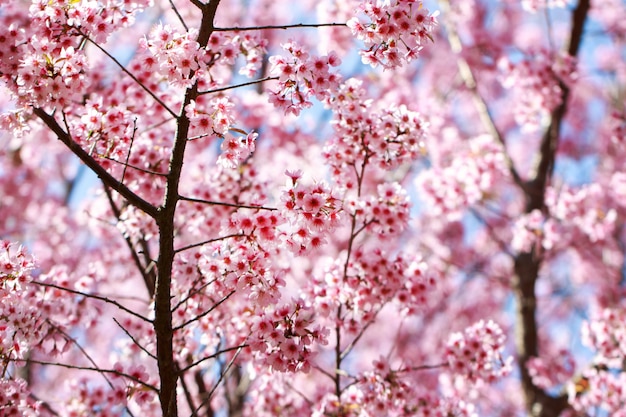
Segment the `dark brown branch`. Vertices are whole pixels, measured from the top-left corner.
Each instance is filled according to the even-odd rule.
[[[171,4],[172,9],[181,23],[187,33],[189,30],[189,29],[186,23],[182,17],[178,10],[173,2],[173,0],[169,0],[170,6]]]
[[[154,307],[155,314],[154,327],[156,338],[157,362],[160,381],[159,398],[163,417],[178,417],[178,410],[176,390],[179,373],[174,359],[173,342],[174,331],[172,321],[171,297],[172,268],[176,252],[174,248],[175,230],[174,220],[179,196],[179,185],[191,123],[184,109],[199,96],[197,80],[190,88],[186,89],[177,120],[177,127],[170,159],[164,200],[155,219],[159,229],[159,256],[157,262],[157,276]],[[220,0],[211,0],[205,4],[193,0],[193,4],[200,8],[202,15],[197,40],[200,48],[205,48],[214,29],[214,20]]]
[[[52,114],[46,113],[43,109],[35,107],[32,112],[42,120],[65,146],[99,177],[103,183],[120,194],[131,204],[152,217],[156,216],[158,210],[154,206],[136,194],[123,184],[116,179],[104,168],[85,150],[71,138],[70,134],[64,131]]]
[[[535,288],[542,262],[541,258],[532,250],[516,255],[514,265],[514,287],[517,304],[516,321],[516,342],[518,367],[528,415],[539,417],[557,417],[569,406],[566,394],[562,394],[555,397],[551,396],[534,384],[526,364],[532,357],[539,356],[539,343],[537,319],[537,304]],[[543,136],[539,151],[539,161],[533,178],[529,180],[525,189],[526,203],[525,212],[529,213],[536,209],[545,211],[545,191],[552,177],[561,128],[567,109],[570,89],[561,81],[561,104],[552,112],[549,126]],[[590,7],[590,0],[580,0],[572,15],[572,20],[569,44],[567,50],[572,57],[576,57],[581,41],[586,18]]]
[[[545,203],[544,200],[545,190],[553,173],[554,165],[562,123],[567,112],[568,100],[570,92],[569,87],[562,82],[558,82],[561,90],[561,104],[556,108],[552,112],[549,125],[543,136],[540,148],[540,158],[536,168],[534,178],[529,181],[529,186],[526,213],[535,209],[544,210]],[[585,22],[590,6],[590,0],[580,0],[578,6],[574,11],[572,17],[572,23],[569,44],[566,50],[570,56],[576,57],[582,40],[582,36]]]

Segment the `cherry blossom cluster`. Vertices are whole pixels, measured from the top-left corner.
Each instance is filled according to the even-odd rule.
[[[395,0],[389,1],[369,0],[360,4],[359,11],[365,16],[364,20],[354,17],[347,22],[348,27],[352,30],[353,35],[364,42],[366,49],[359,50],[363,63],[375,67],[379,65],[389,69],[396,68],[417,58],[424,44],[428,40],[432,41],[434,29],[437,24],[436,14],[430,14],[420,0]]]
[[[280,273],[275,273],[269,266],[269,259],[270,253],[253,240],[247,237],[238,238],[226,239],[211,246],[203,248],[198,264],[199,271],[207,280],[216,281],[216,285],[212,285],[208,294],[216,299],[222,298],[232,291],[240,291],[240,296],[254,303],[257,308],[261,309],[276,302],[280,295],[280,289],[285,283]]]
[[[284,218],[288,219],[291,228],[286,231],[287,235],[285,241],[290,250],[298,254],[303,254],[326,243],[325,236],[334,230],[341,218],[342,205],[340,199],[336,198],[327,184],[323,182],[307,185],[297,180],[300,176],[301,172],[286,172],[292,179],[292,185],[284,191],[281,197],[282,201],[281,213]]]
[[[610,206],[607,200],[607,192],[600,184],[596,183],[576,188],[566,186],[556,189],[552,188],[547,191],[546,202],[552,216],[564,225],[570,226],[586,235],[592,242],[601,241],[610,237],[616,226],[617,214],[616,210]]]
[[[459,216],[461,210],[489,197],[498,182],[508,175],[507,167],[502,147],[492,138],[488,135],[482,135],[469,140],[469,147],[464,151],[460,151],[447,166],[439,167],[434,167],[421,173],[416,180],[416,184],[421,193],[421,197],[429,203],[434,210],[434,215],[442,214],[453,218]]]
[[[243,55],[245,59],[245,65],[240,67],[239,73],[250,78],[254,76],[262,66],[263,61],[263,57],[266,51],[267,39],[262,38],[257,34],[248,33],[240,34],[234,34],[221,32],[211,34],[208,46],[213,50],[220,53],[214,52],[214,57],[218,56],[218,62],[231,65],[235,64],[235,58],[239,55]]]
[[[589,321],[585,322],[582,328],[582,339],[584,344],[597,351],[595,362],[611,367],[621,368],[622,361],[626,358],[626,310],[619,308],[610,309],[606,308]]]
[[[113,159],[120,161],[125,161],[128,155],[129,145],[134,133],[135,115],[123,104],[114,106],[104,105],[101,99],[94,101],[88,99],[79,118],[73,118],[70,123],[73,139],[87,149],[94,158]],[[121,171],[122,165],[113,166]],[[102,160],[103,164],[108,163]]]
[[[64,107],[73,102],[81,100],[89,82],[87,75],[87,62],[83,51],[70,46],[61,48],[58,52],[59,46],[52,43],[46,38],[42,38],[34,35],[24,47],[29,49],[22,57],[20,66],[17,72],[16,83],[17,87],[15,92],[21,104],[26,105],[31,103],[41,107],[51,105]]]
[[[11,79],[17,72],[20,66],[20,61],[22,57],[18,52],[19,45],[23,44],[26,40],[26,34],[24,29],[19,27],[17,24],[7,19],[2,19],[0,22],[6,24],[6,28],[0,38],[0,76],[2,80],[7,85],[12,85]]]
[[[70,381],[69,388],[74,395],[64,407],[69,416],[87,415],[97,417],[121,417],[128,414],[129,400],[141,409],[141,412],[150,415],[158,412],[158,405],[156,399],[156,393],[138,384],[133,383],[127,384],[130,379],[125,379],[122,383],[119,376],[114,374],[110,379],[112,386],[95,385],[91,380],[84,378]],[[132,369],[126,370],[126,374],[143,381],[148,381],[148,375],[141,366],[131,366]],[[121,365],[117,365],[115,371],[123,372]]]
[[[388,416],[401,417],[426,417],[439,416],[478,417],[475,408],[472,404],[457,398],[443,398],[410,378],[406,378],[407,372],[388,370],[382,370],[386,365],[380,364],[384,357],[375,364],[375,370],[362,373],[357,377],[357,383],[347,388],[340,399],[333,393],[326,393],[315,405],[311,416],[320,417],[384,417]]]
[[[252,34],[237,34],[213,33],[209,39],[208,44],[203,48],[196,40],[199,33],[194,29],[180,33],[168,25],[160,24],[154,27],[148,38],[140,42],[140,47],[150,52],[142,57],[141,61],[144,69],[151,71],[158,71],[165,76],[170,85],[179,86],[187,88],[197,81],[199,86],[203,90],[221,85],[224,81],[221,72],[211,70],[215,67],[226,67],[235,65],[238,57],[243,56],[245,60],[245,65],[241,67],[239,73],[251,77],[256,73],[262,64],[262,57],[265,52],[266,40]]]
[[[437,281],[434,275],[428,268],[427,264],[423,260],[417,259],[411,262],[404,270],[404,280],[402,289],[397,293],[396,298],[397,302],[403,307],[404,313],[408,315],[415,314],[419,311],[427,307],[431,306],[436,298],[432,296],[437,287]]]
[[[276,89],[269,92],[269,101],[278,108],[284,109],[286,113],[299,114],[301,110],[312,106],[311,98],[314,97],[321,101],[328,98],[332,92],[336,90],[342,78],[336,73],[331,71],[331,67],[337,67],[341,62],[338,56],[332,52],[328,55],[320,56],[312,56],[300,45],[292,40],[280,46],[289,53],[290,57],[274,56],[269,57],[271,75],[278,76],[278,84]]]
[[[333,170],[332,175],[340,183],[351,189],[356,186],[354,175],[354,169],[363,169],[364,163],[370,161],[379,168],[389,170],[416,159],[424,153],[424,140],[426,136],[426,123],[420,114],[409,110],[404,106],[392,106],[379,110],[368,100],[361,80],[352,78],[342,84],[334,95],[327,102],[333,113],[333,125],[336,133],[328,142],[324,149],[324,155]]]
[[[611,140],[617,144],[622,144],[626,137],[626,112],[622,112],[614,111],[611,115],[611,123],[612,127],[611,132]]]
[[[511,247],[518,252],[530,252],[533,248],[538,250],[542,249],[547,250],[551,250],[558,244],[562,237],[562,233],[561,228],[556,220],[551,218],[546,218],[540,210],[536,209],[530,213],[520,216],[515,222],[513,229],[513,238],[511,242]]]
[[[436,288],[437,284],[424,262],[412,256],[401,254],[393,255],[378,247],[376,248],[359,248],[355,250],[344,273],[344,262],[337,260],[329,264],[319,273],[314,274],[312,283],[307,290],[307,296],[311,301],[320,317],[330,318],[339,306],[343,306],[347,315],[341,322],[348,332],[355,334],[365,325],[373,321],[380,310],[388,303],[392,301],[396,302],[404,314],[414,314],[428,306],[431,294]]]
[[[577,79],[575,59],[565,53],[555,54],[545,50],[532,50],[527,53],[528,58],[515,63],[506,57],[499,60],[498,65],[502,72],[502,83],[505,88],[512,89],[516,96],[514,110],[515,119],[525,132],[533,132],[540,128],[548,116],[561,102],[562,93],[561,84],[570,85]]]
[[[568,386],[568,400],[574,409],[582,413],[594,410],[596,415],[609,415],[613,417],[626,417],[626,380],[626,373],[622,371],[615,373],[600,367],[594,366],[584,372],[578,380],[571,382]]]
[[[377,195],[365,197],[362,201],[364,221],[373,232],[381,236],[390,236],[399,234],[407,227],[410,216],[410,202],[405,189],[397,182],[379,184],[377,188]]]
[[[147,48],[152,54],[155,60],[146,60],[145,62],[162,71],[172,85],[184,88],[189,88],[196,82],[201,63],[206,65],[203,59],[205,56],[205,51],[201,49],[197,41],[197,30],[193,29],[181,33],[174,30],[171,26],[160,24],[155,26],[149,36],[141,46]]]
[[[101,417],[120,417],[124,415],[127,404],[127,394],[124,386],[118,385],[112,388],[100,386],[93,386],[88,379],[72,380],[70,385],[73,395],[73,397],[65,407],[69,415],[91,415]]]
[[[186,115],[190,122],[190,138],[194,139],[209,135],[225,135],[231,128],[234,122],[234,104],[224,97],[211,99],[208,103],[198,104],[195,100],[186,106],[185,111]]]
[[[76,29],[70,34],[75,35],[86,35],[99,44],[105,43],[114,31],[130,25],[134,22],[136,14],[152,4],[152,0],[141,0],[133,1],[115,0],[75,2],[69,1],[50,2],[45,0],[36,0],[30,8],[31,16],[34,20],[33,24],[52,27],[51,33],[53,37],[61,37],[70,28]],[[55,24],[50,26],[38,21],[38,19]]]
[[[294,372],[299,371],[306,372],[310,371],[311,361],[317,344],[327,345],[329,330],[314,324],[315,312],[312,307],[301,300],[294,300],[294,302],[268,309],[261,315],[254,318],[248,343],[250,347],[255,353],[261,367],[269,367],[272,371],[283,372]]]
[[[244,405],[245,409],[244,415],[248,416],[267,417],[275,417],[278,412],[287,416],[302,416],[310,414],[310,406],[302,396],[292,390],[289,386],[293,379],[293,374],[283,373],[267,372],[257,376],[254,381],[254,386],[249,392],[250,401],[246,401]]]
[[[530,375],[534,384],[543,389],[549,389],[560,386],[571,379],[576,369],[576,364],[573,356],[569,350],[565,349],[561,349],[555,354],[548,357],[534,357],[528,360],[526,364]]]
[[[0,364],[5,368],[9,361],[22,358],[30,348],[32,344],[39,342],[46,333],[47,327],[39,309],[29,302],[28,284],[32,281],[30,273],[34,268],[34,260],[28,256],[22,247],[16,247],[8,241],[0,240],[0,297],[3,301],[0,305]]]
[[[493,321],[486,322],[482,320],[461,332],[453,333],[448,340],[445,355],[446,360],[452,374],[465,378],[471,382],[483,381],[491,383],[507,375],[511,370],[511,357],[504,359],[502,355],[504,348],[505,337],[500,327]]]
[[[104,2],[92,1],[82,2],[37,0],[30,7],[29,31],[35,28],[46,28],[37,32],[29,32],[14,25],[1,37],[0,50],[3,58],[0,67],[0,74],[7,80],[21,107],[36,103],[37,107],[54,106],[64,107],[73,102],[80,102],[90,82],[87,60],[83,50],[80,46],[86,37],[100,44],[104,43],[114,31],[132,23],[135,14],[151,3],[151,1],[136,1],[130,2],[113,0]]]
[[[12,380],[0,378],[0,415],[8,417],[34,417],[40,415],[40,404],[33,400],[28,390],[26,382],[22,380]]]
[[[236,168],[254,152],[258,135],[256,132],[251,132],[244,135],[236,136],[230,133],[225,134],[220,148],[222,151],[218,158],[217,163],[226,168]]]
[[[530,12],[535,13],[542,9],[549,8],[562,8],[567,6],[568,0],[522,0],[521,4],[524,9]]]
[[[20,291],[24,284],[31,281],[30,273],[34,268],[34,261],[26,253],[23,247],[14,248],[15,245],[5,240],[0,240],[0,289],[3,295],[11,291]]]
[[[349,263],[345,279],[340,281],[342,296],[340,300],[350,310],[356,322],[350,325],[361,326],[372,320],[379,309],[394,297],[399,290],[404,289],[405,282],[404,278],[406,266],[406,260],[400,255],[393,257],[385,251],[379,248],[371,250],[357,250]]]

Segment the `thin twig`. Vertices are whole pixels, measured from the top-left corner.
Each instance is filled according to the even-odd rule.
[[[99,369],[99,367],[95,361],[78,342],[77,340],[69,335],[65,332],[59,327],[50,321],[51,320],[46,319],[46,322],[51,326],[58,332],[63,335],[66,339],[70,341],[74,344],[93,367]],[[114,386],[108,378],[104,374],[103,377],[109,386],[113,388]]]
[[[219,379],[208,394],[206,399],[200,404],[196,410],[197,411],[210,401],[214,393],[217,389],[226,375],[229,371],[241,351],[242,348],[239,349],[228,364],[226,368],[222,374],[221,372]]]
[[[29,359],[27,360],[12,360],[13,362],[20,363],[28,361],[35,364],[47,366],[55,366],[68,369],[92,371],[102,374],[109,374],[118,376],[126,378],[143,386],[155,392],[160,391],[156,387],[141,380],[131,375],[127,374],[123,372],[112,369],[103,369],[95,367],[91,367],[67,364],[62,363],[58,362],[52,362]]]
[[[214,242],[229,239],[227,238],[243,237],[247,237],[247,235],[239,233],[240,234],[233,234],[220,237],[216,238],[209,239],[204,241],[193,244],[188,245],[174,250],[174,253],[179,253],[190,249],[208,244]]]
[[[136,338],[132,335],[130,333],[124,326],[122,326],[116,318],[113,318],[113,320],[127,336],[131,339],[133,343],[137,346],[150,357],[155,360],[157,359],[155,355],[150,352],[136,340]]]
[[[180,21],[184,28],[188,33],[189,29],[186,23],[180,14],[178,10],[175,5],[174,6],[173,0],[169,0],[170,6],[171,4],[172,9]]]
[[[137,130],[137,120],[136,116],[133,120],[133,132],[131,136],[128,151],[126,156],[126,160],[124,164],[123,170],[120,182],[124,182],[127,167],[129,166],[129,161],[131,154],[134,141]],[[118,161],[111,159],[112,160],[116,162],[118,162]]]
[[[247,205],[232,203],[213,201],[201,199],[190,197],[179,196],[179,200],[203,204],[212,205],[224,206],[228,207],[250,209],[256,209],[261,210],[274,211],[278,210],[277,208],[260,206]]]
[[[239,350],[249,346],[245,344],[243,345],[228,348],[215,352],[215,353],[198,360],[185,367],[180,370],[180,375],[181,375],[200,364],[208,360],[213,359],[217,357],[222,354],[235,350]]]
[[[69,132],[64,131],[55,118],[53,114],[49,114],[41,108],[33,107],[33,113],[40,118],[66,147],[86,165],[107,185],[123,196],[127,201],[153,218],[157,216],[158,212],[157,208],[142,198],[116,179],[103,167],[86,151],[77,143],[73,140]]]
[[[276,25],[270,25],[247,27],[233,27],[215,28],[214,31],[219,32],[240,32],[244,31],[267,30],[284,30],[294,28],[308,28],[331,27],[347,27],[346,23],[300,23],[298,24]]]
[[[99,44],[91,39],[81,32],[82,35],[86,37],[89,41],[91,43],[102,52],[110,59],[125,73],[134,81],[159,104],[169,113],[176,118],[178,117],[176,113],[172,110],[159,98],[133,74],[122,64],[113,56]]]
[[[134,169],[150,175],[154,175],[163,177],[167,177],[167,173],[161,173],[132,165],[107,156],[99,156],[102,158],[109,161],[123,166],[122,180],[123,182],[126,171],[126,168]]]
[[[173,327],[173,330],[176,331],[182,329],[192,323],[201,319],[209,314],[213,311],[233,295],[237,291],[232,289],[232,291],[212,306],[208,310],[176,327]]]
[[[376,317],[385,305],[387,303],[383,303],[380,308],[376,312],[371,320],[363,326],[359,333],[352,341],[343,351],[341,354],[341,360],[345,359],[350,353],[355,346],[362,337],[367,329],[375,322]]]
[[[36,281],[31,281],[32,284],[38,285],[51,288],[57,289],[68,292],[72,294],[83,296],[87,298],[95,299],[115,306],[121,310],[126,312],[148,323],[152,323],[151,320],[133,311],[117,302],[106,297],[93,294],[90,294],[60,286],[53,284]]]
[[[198,294],[204,289],[216,281],[216,279],[213,279],[197,288],[191,288],[187,296],[183,298],[172,308],[172,312],[174,312],[184,304],[188,302],[194,295]]]
[[[447,24],[446,29],[452,52],[456,54],[457,64],[461,77],[467,89],[471,94],[481,121],[490,135],[498,141],[503,146],[503,153],[506,160],[509,171],[516,185],[524,191],[526,190],[526,186],[516,169],[512,159],[506,150],[506,142],[502,134],[497,127],[489,109],[487,103],[478,90],[476,79],[468,62],[461,54],[463,46],[460,36],[452,24]],[[447,13],[451,10],[449,0],[442,0],[440,3]]]
[[[269,76],[264,78],[250,81],[239,84],[232,85],[218,88],[210,90],[198,92],[199,95],[203,95],[215,93],[225,91],[232,89],[236,89],[242,87],[262,83],[266,81],[274,80],[278,80],[280,77],[273,77]]]
[[[149,294],[151,298],[154,293],[155,278],[149,267],[153,263],[149,258],[149,254],[144,254],[144,259],[147,265],[143,265],[139,257],[139,251],[137,251],[130,237],[124,234],[123,237],[130,251],[133,260],[143,279]],[[115,217],[119,220],[121,216],[121,211],[115,203],[109,188],[105,184],[104,189],[111,208]],[[143,236],[140,240],[140,244],[145,242]],[[143,250],[147,248],[142,246]]]

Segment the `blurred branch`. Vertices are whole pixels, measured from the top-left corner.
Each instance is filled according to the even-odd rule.
[[[130,251],[133,260],[145,283],[150,299],[154,296],[156,277],[154,269],[150,267],[153,263],[148,252],[145,251],[148,250],[147,243],[143,237],[140,240],[140,244],[144,250],[144,257],[145,267],[144,265],[139,257],[139,253],[135,248],[135,246],[129,236],[124,236],[124,239]],[[121,216],[121,211],[115,203],[109,188],[105,184],[104,189],[111,208],[115,217],[119,220]]]
[[[468,62],[462,55],[463,46],[459,35],[455,28],[444,19],[448,40],[452,50],[456,55],[459,72],[465,86],[470,93],[475,105],[481,121],[491,136],[495,139],[503,146],[504,154],[510,174],[515,184],[523,190],[525,190],[525,185],[516,169],[512,160],[506,149],[506,142],[504,137],[497,127],[489,109],[487,103],[478,90],[476,78]],[[450,13],[450,5],[449,0],[441,0],[440,2],[445,13]]]
[[[530,415],[538,417],[557,417],[569,407],[567,396],[563,394],[553,397],[534,384],[526,364],[530,358],[539,356],[539,344],[535,287],[543,261],[533,250],[516,255],[514,265],[515,276],[514,285],[517,311],[516,340],[518,366],[527,409]],[[535,210],[545,211],[545,191],[552,177],[561,128],[567,109],[570,90],[564,83],[560,82],[561,93],[561,104],[552,112],[550,124],[543,136],[539,151],[539,161],[533,178],[528,181],[525,188],[526,202],[525,212],[529,213]],[[590,6],[590,0],[580,0],[572,15],[570,38],[567,50],[572,57],[576,57],[582,38],[583,29]]]

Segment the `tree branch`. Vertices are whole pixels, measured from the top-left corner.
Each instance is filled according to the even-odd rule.
[[[503,153],[506,160],[510,175],[517,186],[524,190],[525,186],[524,182],[517,171],[511,158],[506,149],[506,142],[502,134],[497,127],[486,102],[478,90],[476,79],[468,62],[461,54],[463,47],[462,42],[455,28],[451,24],[446,24],[446,30],[452,51],[457,55],[457,64],[460,74],[465,86],[470,93],[475,105],[481,121],[487,130],[489,134],[501,144],[503,148]],[[450,7],[449,0],[442,0],[440,3],[447,13],[450,11]]]
[[[125,312],[148,323],[152,323],[151,320],[133,311],[117,302],[106,297],[82,292],[53,284],[36,281],[31,281],[32,284],[56,289],[68,292],[72,294],[78,295],[97,300],[113,305]]]
[[[170,159],[164,201],[155,219],[159,229],[159,256],[157,262],[157,276],[154,309],[155,313],[154,328],[156,336],[157,362],[160,380],[159,398],[163,417],[178,417],[178,410],[176,389],[179,373],[174,359],[173,342],[174,331],[172,321],[171,297],[172,268],[176,252],[174,248],[175,230],[175,224],[174,220],[179,196],[179,185],[191,123],[184,109],[199,96],[197,80],[190,88],[186,89],[177,120],[177,128]],[[214,21],[220,0],[211,0],[207,3],[193,2],[201,10],[202,16],[197,39],[200,48],[205,48],[215,28]]]
[[[526,365],[529,359],[539,355],[537,315],[537,302],[535,292],[535,287],[542,261],[533,250],[516,255],[514,262],[515,279],[514,284],[516,302],[516,333],[517,361],[527,410],[530,415],[538,417],[557,417],[569,406],[566,393],[553,397],[534,384]],[[529,213],[536,209],[545,211],[545,191],[552,177],[562,123],[567,111],[569,88],[561,82],[561,104],[552,112],[550,124],[543,136],[539,151],[540,158],[534,177],[525,186],[526,203],[525,212]],[[590,6],[590,0],[580,0],[572,15],[572,20],[568,52],[574,58],[577,54],[582,38],[583,29]]]
[[[55,134],[60,141],[75,155],[101,179],[103,183],[123,196],[128,202],[153,218],[157,215],[157,208],[136,194],[123,184],[116,179],[104,168],[85,150],[71,138],[70,134],[64,131],[52,114],[47,113],[41,108],[33,107],[33,113],[43,121]]]
[[[242,87],[252,85],[263,83],[263,82],[273,80],[278,80],[280,77],[273,77],[269,76],[263,78],[242,83],[218,88],[210,90],[203,91],[198,93],[200,95],[212,94],[215,93],[225,91]]]
[[[234,27],[214,28],[214,31],[219,32],[240,32],[244,31],[267,30],[284,30],[294,28],[308,28],[331,27],[347,27],[346,23],[300,23],[298,24],[274,25],[259,26],[247,27]]]
[[[252,209],[273,211],[279,210],[277,208],[260,206],[244,205],[240,204],[223,202],[213,201],[195,198],[189,197],[179,196],[179,200],[185,201],[204,204],[209,205],[214,205],[238,208]]]
[[[144,254],[144,260],[147,264],[144,266],[141,261],[133,243],[128,235],[123,237],[131,254],[131,256],[140,274],[141,274],[151,299],[154,295],[154,290],[156,278],[155,277],[154,269],[150,268],[151,261],[149,258],[149,254]],[[114,215],[119,221],[121,212],[113,200],[110,190],[105,184],[104,189]],[[141,237],[141,241],[145,244],[145,240]]]

